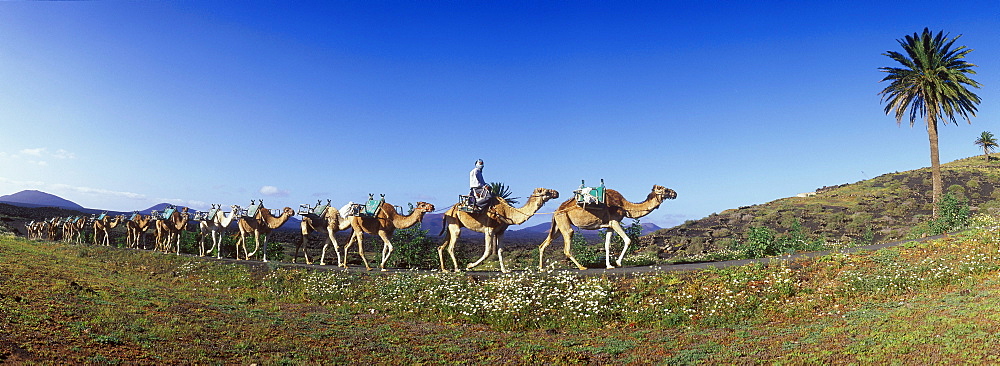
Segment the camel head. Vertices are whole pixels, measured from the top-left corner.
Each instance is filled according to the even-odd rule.
[[[295,211],[291,208],[289,207],[284,207],[282,210],[282,216],[286,216],[291,217],[295,215]]]
[[[544,203],[549,200],[559,198],[559,193],[555,190],[544,188],[535,188],[532,194],[532,197],[541,197]]]
[[[666,199],[674,199],[678,196],[674,190],[657,185],[654,185],[651,194],[661,199],[661,200]]]
[[[434,205],[426,202],[417,202],[417,203],[414,209],[415,212],[420,211],[427,213],[425,212],[433,212],[435,209]]]

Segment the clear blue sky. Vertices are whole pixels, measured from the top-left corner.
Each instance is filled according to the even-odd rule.
[[[651,2],[345,1],[323,2],[104,1],[98,2],[0,2],[0,196],[29,188],[49,192],[91,208],[135,211],[163,201],[204,209],[211,203],[242,204],[261,197],[268,207],[292,206],[329,198],[337,205],[365,199],[368,193],[385,193],[388,202],[401,205],[422,199],[444,209],[467,191],[468,173],[477,157],[486,160],[485,180],[506,182],[519,197],[538,187],[557,189],[567,198],[582,179],[595,184],[601,179],[634,201],[642,200],[655,183],[674,189],[680,195],[643,220],[666,227],[739,206],[761,203],[822,187],[930,165],[926,132],[922,125],[898,127],[880,103],[880,67],[893,65],[883,52],[900,49],[895,40],[926,27],[963,36],[958,43],[974,49],[967,59],[977,65],[982,103],[972,124],[942,126],[941,160],[949,161],[981,153],[972,141],[983,131],[997,132],[1000,73],[1000,1],[957,2]],[[547,222],[546,215],[528,223]]]

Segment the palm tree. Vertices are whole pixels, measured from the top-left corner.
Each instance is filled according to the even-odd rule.
[[[999,145],[991,132],[983,131],[980,136],[975,142],[975,144],[983,148],[985,154],[987,162],[990,158],[989,153],[996,149]]]
[[[899,125],[907,113],[912,128],[917,117],[924,117],[926,124],[930,147],[933,194],[933,215],[937,217],[937,204],[942,193],[942,184],[938,144],[938,122],[951,122],[957,125],[956,114],[962,116],[971,124],[970,115],[975,116],[980,98],[969,90],[967,86],[978,88],[982,85],[971,79],[968,74],[975,74],[974,65],[963,59],[972,50],[962,46],[953,49],[954,42],[962,35],[952,38],[940,31],[934,36],[926,27],[921,34],[906,35],[904,39],[896,39],[904,52],[887,51],[884,55],[899,63],[903,67],[880,67],[879,70],[888,74],[881,81],[890,81],[889,85],[879,93],[882,97],[882,102],[888,102],[884,110],[886,114],[893,113]]]

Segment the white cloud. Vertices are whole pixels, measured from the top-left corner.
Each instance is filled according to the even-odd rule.
[[[63,149],[58,149],[52,156],[58,159],[74,159],[77,157],[74,153],[67,151]]]
[[[18,152],[25,155],[27,155],[41,157],[44,152],[45,152],[46,148],[34,148],[32,149],[23,149]]]
[[[259,193],[266,196],[275,197],[286,197],[289,195],[289,191],[285,190],[282,190],[277,187],[267,185],[269,186],[264,186],[260,188]]]
[[[53,158],[55,159],[64,160],[75,159],[76,157],[75,153],[62,149],[57,149],[54,153],[50,153],[46,147],[36,148],[22,149],[15,153],[0,152],[0,158],[5,158],[18,159],[25,158],[27,163],[42,166],[48,166],[48,161],[43,159]]]
[[[114,191],[103,189],[78,186],[73,186],[65,184],[51,184],[49,185],[52,189],[73,191],[88,194],[109,196],[121,198],[125,198],[135,200],[144,200],[148,198],[145,195],[131,192],[118,191]]]

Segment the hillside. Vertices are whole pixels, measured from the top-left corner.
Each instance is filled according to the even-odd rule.
[[[35,190],[25,190],[13,194],[0,196],[0,202],[7,203],[30,205],[36,207],[53,207],[74,210],[83,210],[83,207],[73,202],[51,194]]]
[[[931,196],[930,167],[916,170],[885,174],[871,179],[854,183],[819,188],[810,196],[785,198],[762,204],[731,209],[645,236],[640,240],[643,246],[655,245],[659,250],[659,256],[663,258],[719,251],[728,247],[735,241],[744,240],[748,227],[768,227],[780,233],[787,232],[797,220],[810,238],[824,238],[828,241],[847,243],[868,243],[902,239],[910,233],[912,227],[927,220],[932,211]],[[945,191],[967,200],[973,211],[985,212],[1000,209],[1000,169],[1000,160],[987,160],[981,155],[944,164],[942,170]]]

